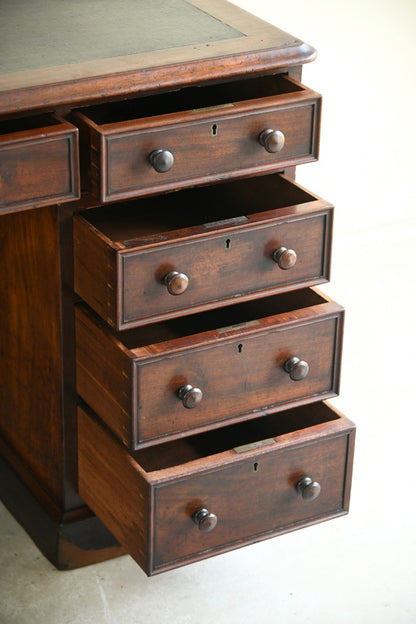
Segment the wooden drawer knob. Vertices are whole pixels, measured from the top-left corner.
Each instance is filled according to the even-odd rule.
[[[174,163],[174,156],[170,151],[166,150],[159,149],[151,152],[149,156],[149,160],[154,169],[159,173],[163,173],[169,171],[172,167]]]
[[[275,250],[272,256],[274,261],[278,264],[279,268],[286,270],[290,269],[295,265],[297,260],[297,256],[296,252],[292,249],[287,248],[283,246]]]
[[[197,525],[200,531],[207,533],[212,531],[216,527],[217,523],[217,516],[214,514],[209,512],[209,510],[201,506],[193,515],[193,520]]]
[[[284,369],[289,375],[292,380],[297,381],[304,379],[308,375],[309,371],[309,366],[307,362],[303,360],[296,356],[294,356],[287,360],[284,364]]]
[[[179,295],[186,291],[188,287],[189,283],[189,279],[186,274],[176,271],[170,271],[164,278],[164,282],[167,287],[168,292],[173,295]]]
[[[301,494],[302,498],[309,501],[315,500],[319,496],[321,491],[321,487],[319,483],[312,480],[309,476],[304,476],[297,482],[296,487],[297,491]]]
[[[285,142],[285,137],[282,131],[270,129],[266,129],[261,132],[258,139],[260,143],[268,152],[273,153],[279,152],[283,149]]]
[[[203,393],[200,389],[189,384],[181,387],[178,391],[178,396],[182,401],[185,408],[191,409],[197,406],[201,401],[203,397]]]

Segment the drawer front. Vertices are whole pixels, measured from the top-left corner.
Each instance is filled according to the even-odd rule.
[[[84,183],[102,203],[135,197],[253,173],[273,171],[318,159],[321,96],[286,76],[272,75],[213,85],[206,84],[156,96],[127,101],[118,105],[106,104],[74,112],[73,120],[80,127],[84,158]]]
[[[149,198],[85,212],[74,219],[74,282],[76,292],[115,329],[125,329],[207,309],[214,303],[218,306],[325,282],[329,279],[333,207],[281,174],[257,177],[163,195],[162,198]],[[176,218],[180,225],[175,228],[171,223]],[[182,275],[181,279],[168,279],[172,275]],[[161,221],[155,224],[155,214]]]
[[[231,422],[245,420],[269,410],[276,411],[291,406],[334,396],[338,392],[343,324],[343,309],[334,302],[330,302],[313,291],[306,290],[252,302],[191,318],[194,325],[190,327],[184,318],[159,326],[144,327],[127,334],[127,343],[122,343],[124,332],[115,337],[109,328],[82,305],[76,312],[77,363],[77,391],[90,407],[105,421],[129,448],[139,448],[164,439],[176,438]],[[221,328],[220,323],[236,316],[250,320],[236,325]],[[282,297],[286,298],[290,305],[301,306],[303,301],[304,308],[281,313]],[[215,321],[219,329],[205,331]]]
[[[175,188],[179,181],[185,186],[223,176],[229,177],[250,170],[261,170],[265,171],[315,160],[317,156],[317,142],[316,138],[318,119],[315,102],[282,110],[272,109],[266,112],[238,115],[227,118],[210,117],[202,122],[184,123],[169,127],[156,128],[134,132],[129,131],[102,137],[102,159],[101,202],[142,195],[153,189],[158,191]],[[269,153],[260,143],[258,138],[262,131],[270,128],[279,129],[285,136],[284,147],[277,153]],[[154,170],[149,160],[150,154],[156,150],[167,150],[173,155],[174,163],[170,170],[162,174]]]
[[[121,305],[122,326],[175,315],[184,311],[190,312],[214,301],[226,302],[236,297],[241,298],[250,294],[283,291],[300,285],[309,285],[325,281],[329,271],[329,244],[332,218],[329,211],[312,215],[279,221],[262,226],[241,229],[204,238],[192,237],[186,242],[121,255],[122,295]],[[188,280],[188,287],[179,295],[171,295],[164,279],[173,271],[185,274]],[[296,254],[296,262],[287,269],[281,261],[283,269],[274,258],[279,249],[293,250]]]
[[[273,452],[215,471],[157,487],[154,496],[154,569],[170,565],[183,559],[199,557],[208,552],[253,541],[306,524],[342,512],[344,505],[344,486],[348,439],[346,435],[302,447]],[[315,500],[304,500],[295,486],[304,475],[321,485],[321,492]],[[193,515],[201,506],[217,517],[217,526],[210,532],[203,532],[193,520]]]
[[[102,425],[91,412],[80,407],[78,411],[79,467],[79,486],[81,496],[143,569],[150,575],[235,548],[347,513],[349,507],[355,432],[355,425],[326,403],[317,403],[223,429],[215,436],[212,432],[145,449],[131,455]]]
[[[333,395],[337,392],[336,372],[339,366],[337,345],[340,332],[339,317],[332,317],[258,335],[244,337],[243,333],[238,339],[211,346],[202,345],[192,350],[137,364],[137,402],[132,407],[139,441],[154,439],[163,435],[189,431],[199,426],[210,424],[258,410],[275,409],[300,400]],[[293,356],[308,363],[309,371],[303,379],[294,381],[284,367]],[[189,385],[202,391],[202,400],[191,409],[187,408],[179,397],[180,389]]]
[[[80,195],[78,144],[78,129],[65,121],[54,120],[52,125],[14,133],[0,135],[0,213],[3,213],[77,199]]]

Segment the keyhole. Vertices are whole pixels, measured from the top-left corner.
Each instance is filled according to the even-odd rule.
[[[217,136],[217,132],[218,128],[217,124],[213,124],[211,129],[211,133],[213,137]]]
[[[226,249],[229,249],[231,244],[231,240],[229,239],[228,239],[225,241]]]
[[[238,344],[238,352],[241,353],[242,353],[243,348],[243,344],[239,343],[241,344]]]
[[[259,464],[257,463],[259,462],[255,462],[253,466],[253,470],[254,472],[258,471]]]

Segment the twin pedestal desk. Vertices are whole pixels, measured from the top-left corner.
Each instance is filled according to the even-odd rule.
[[[295,167],[318,158],[321,96],[300,82],[302,65],[315,57],[313,48],[222,0],[137,1],[93,3],[43,3],[37,0],[21,4],[5,0],[0,57],[0,243],[2,267],[0,318],[0,404],[1,498],[43,552],[59,569],[69,569],[128,553],[150,575],[347,513],[350,493],[355,426],[326,401],[338,393],[344,310],[315,287],[329,279],[333,206],[295,182]]]

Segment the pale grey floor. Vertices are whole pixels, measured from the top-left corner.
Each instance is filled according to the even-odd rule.
[[[416,131],[415,124],[416,83],[414,78],[416,9],[414,0],[353,0],[347,3],[335,0],[292,0],[241,0],[236,3],[317,46],[319,59],[304,70],[304,81],[325,95],[320,162],[299,168],[298,181],[336,204],[332,283],[324,289],[347,308],[341,396],[333,403],[357,423],[358,430],[351,511],[349,516],[148,579],[128,556],[73,572],[56,572],[5,510],[0,506],[0,624],[230,624],[310,623],[315,624],[416,624],[415,442],[416,438],[414,325],[416,225],[415,214]]]

